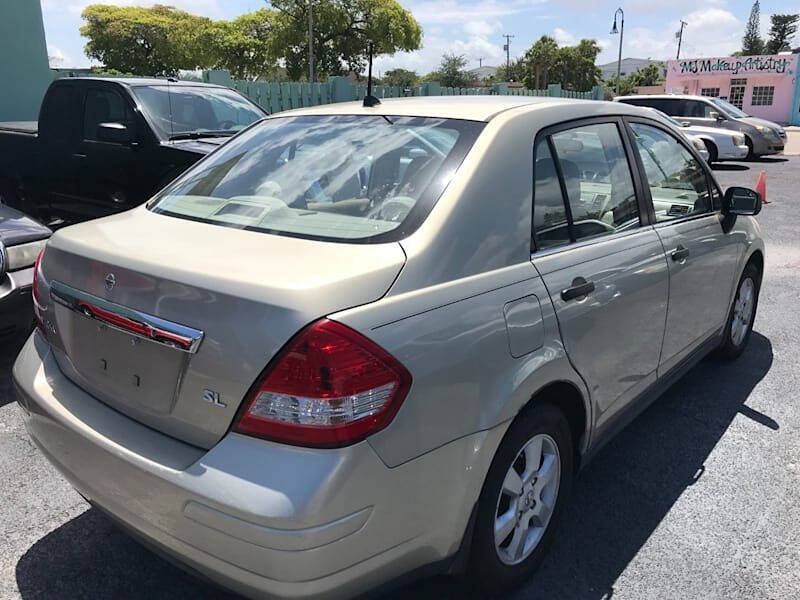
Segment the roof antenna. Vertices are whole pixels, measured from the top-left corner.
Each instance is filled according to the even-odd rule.
[[[368,72],[367,91],[363,101],[363,107],[372,107],[381,104],[380,100],[376,97],[372,95],[372,67],[374,47],[373,43],[369,42],[369,61]]]

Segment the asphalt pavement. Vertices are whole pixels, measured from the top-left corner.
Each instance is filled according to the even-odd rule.
[[[749,163],[726,163],[714,169],[722,185],[754,185],[760,170],[766,171],[769,203],[758,217],[767,245],[765,276],[755,330],[747,351],[734,364],[704,360],[606,447],[578,478],[554,545],[537,576],[510,598],[521,600],[548,599],[794,599],[800,597],[800,406],[800,360],[800,156],[771,158]],[[24,433],[19,410],[12,398],[9,377],[14,349],[2,348],[0,358],[0,599],[110,598],[142,599],[159,598],[234,598],[226,592],[191,577],[140,546],[82,500],[43,458]],[[388,598],[464,598],[470,591],[456,581],[437,577],[397,591]]]

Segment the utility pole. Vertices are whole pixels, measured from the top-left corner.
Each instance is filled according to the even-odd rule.
[[[507,64],[506,77],[508,78],[509,73],[510,69],[510,40],[516,36],[512,35],[504,34],[502,37],[506,38],[506,44],[504,45],[504,49],[507,55]]]
[[[680,56],[681,47],[684,28],[688,23],[682,20],[680,21],[681,25],[680,30],[675,34],[678,39],[678,43],[676,59],[679,60]]]
[[[312,11],[313,0],[308,0],[308,36],[309,58],[309,82],[314,84],[314,61],[313,38],[313,9]]]
[[[619,96],[620,92],[620,81],[621,59],[623,42],[624,28],[624,11],[619,7],[614,14],[614,20],[611,32],[611,34],[615,34],[619,33],[620,37],[617,70],[616,91],[616,95]],[[617,27],[617,15],[620,15],[621,19],[621,25],[619,31]]]
[[[479,68],[483,67],[482,66],[482,62],[484,59],[484,57],[480,57],[478,58],[479,64]]]

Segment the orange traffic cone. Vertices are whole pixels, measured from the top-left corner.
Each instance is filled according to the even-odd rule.
[[[771,203],[767,200],[766,187],[766,171],[762,170],[759,176],[755,187],[755,191],[759,193],[762,200],[762,204],[766,204]]]

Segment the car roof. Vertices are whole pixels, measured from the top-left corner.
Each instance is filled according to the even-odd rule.
[[[467,95],[465,96],[432,96],[383,99],[380,104],[374,107],[364,107],[362,101],[328,104],[277,113],[272,117],[314,115],[374,115],[446,118],[481,121],[488,121],[499,114],[512,109],[523,107],[537,108],[558,106],[564,104],[574,105],[580,103],[598,105],[599,101],[589,100],[579,100],[550,97],[517,96]]]
[[[615,100],[636,99],[682,99],[699,100],[710,101],[710,97],[697,95],[683,94],[634,94],[636,95],[619,96],[614,98]]]
[[[63,78],[58,81],[93,81],[91,82],[101,81],[115,83],[131,87],[137,87],[162,85],[167,85],[179,87],[195,87],[222,88],[223,86],[201,82],[180,80],[168,80],[165,78],[147,78],[125,77],[72,77],[70,78]]]

